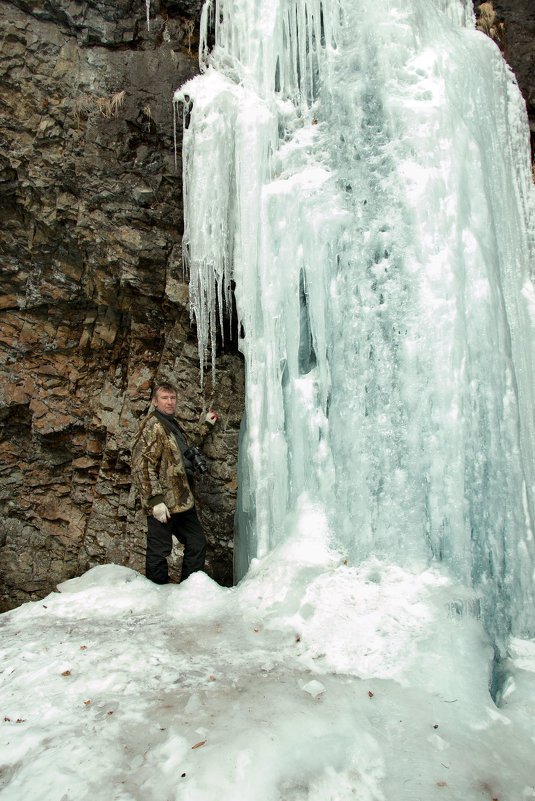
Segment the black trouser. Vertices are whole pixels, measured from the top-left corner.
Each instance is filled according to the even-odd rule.
[[[168,569],[167,558],[172,550],[172,535],[176,536],[180,543],[184,544],[184,552],[181,576],[181,582],[193,572],[203,570],[204,566],[206,549],[206,539],[194,507],[188,511],[171,515],[170,519],[164,524],[160,523],[154,516],[147,516],[147,524],[146,577],[159,585],[168,583]]]

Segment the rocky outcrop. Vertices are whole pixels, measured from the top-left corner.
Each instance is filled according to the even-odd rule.
[[[213,406],[221,418],[205,449],[209,470],[197,480],[198,508],[209,538],[207,572],[221,583],[231,584],[233,516],[237,486],[236,465],[238,431],[243,404],[243,365],[236,351],[222,351],[218,357],[217,385],[200,388],[196,337],[189,320],[188,291],[181,265],[182,202],[179,123],[176,164],[173,137],[172,91],[197,72],[196,54],[200,0],[152,4],[150,31],[145,20],[145,3],[129,1],[21,0],[0,3],[0,210],[2,245],[0,404],[2,482],[0,492],[0,609],[49,593],[57,583],[99,563],[116,562],[144,572],[144,522],[132,494],[129,467],[129,442],[149,403],[150,387],[157,374],[178,384],[180,415],[187,430]],[[176,551],[174,577],[178,575],[180,552]]]
[[[495,38],[503,53],[505,58],[514,72],[525,100],[530,124],[532,149],[532,160],[535,160],[535,5],[532,0],[495,0],[483,2],[476,0],[474,4],[477,15],[479,19],[494,15],[494,29],[496,33]],[[486,27],[483,21],[482,30]]]

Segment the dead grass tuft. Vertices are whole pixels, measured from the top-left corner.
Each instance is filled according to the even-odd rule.
[[[125,90],[115,93],[107,97],[100,97],[96,98],[96,104],[99,111],[103,116],[109,119],[113,116],[117,117],[118,110],[123,106],[125,97]]]
[[[194,20],[187,20],[184,25],[184,30],[187,37],[188,54],[192,55],[191,46],[194,29]]]
[[[481,31],[498,44],[502,51],[505,45],[505,37],[506,33],[505,24],[499,20],[491,2],[483,2],[476,11],[478,16],[476,25],[477,29]]]
[[[87,119],[94,108],[94,96],[87,94],[78,95],[73,106],[73,115],[77,126],[80,127],[82,121]]]
[[[145,121],[145,125],[148,133],[150,133],[151,125],[153,121],[151,109],[150,105],[146,104],[142,111]]]
[[[73,107],[73,115],[77,126],[79,127],[83,121],[87,120],[91,113],[96,111],[107,119],[117,116],[119,109],[124,105],[125,95],[126,94],[124,90],[105,97],[96,97],[93,95],[85,93],[78,96],[75,101]]]

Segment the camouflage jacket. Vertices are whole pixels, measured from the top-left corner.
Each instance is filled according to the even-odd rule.
[[[161,502],[165,503],[172,514],[186,511],[194,506],[194,497],[189,484],[183,459],[174,435],[166,429],[154,414],[150,414],[142,423],[132,443],[132,479],[146,515],[150,515],[154,506]],[[199,427],[199,435],[195,440],[200,442],[208,430],[208,424],[204,423]]]

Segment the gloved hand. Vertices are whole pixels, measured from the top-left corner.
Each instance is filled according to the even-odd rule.
[[[212,410],[210,410],[207,414],[205,419],[207,423],[208,423],[213,426],[217,422],[218,418],[218,415]]]
[[[166,504],[162,502],[158,504],[153,507],[153,516],[161,523],[166,523],[169,518],[170,520],[170,514]]]

